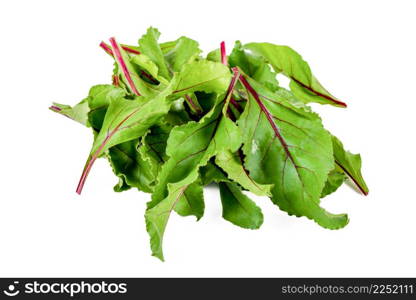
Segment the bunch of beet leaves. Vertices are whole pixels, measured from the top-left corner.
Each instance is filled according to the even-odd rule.
[[[73,107],[55,103],[49,108],[92,129],[94,140],[77,188],[79,194],[96,159],[102,157],[107,158],[119,182],[113,189],[118,192],[133,188],[152,194],[145,215],[153,255],[163,260],[162,243],[165,230],[170,214],[174,211],[182,216],[194,216],[199,220],[204,214],[203,187],[214,182],[219,187],[224,219],[244,228],[258,229],[264,220],[261,210],[243,191],[248,191],[256,195],[269,197],[274,204],[290,215],[307,217],[325,228],[336,229],[344,227],[348,222],[347,214],[332,214],[320,207],[320,198],[334,192],[348,177],[364,195],[368,189],[361,175],[361,156],[346,151],[340,141],[323,127],[321,119],[307,104],[312,102],[342,107],[347,106],[328,92],[313,75],[308,65],[297,52],[288,47],[265,43],[236,44],[227,57],[224,43],[204,58],[196,41],[183,36],[172,42],[158,43],[160,34],[156,28],[149,28],[134,47],[120,44],[114,38],[100,45],[114,61],[112,84],[94,85],[85,99]],[[279,73],[290,79],[290,90],[280,87],[276,77]]]

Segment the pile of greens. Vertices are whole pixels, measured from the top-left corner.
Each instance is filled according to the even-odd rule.
[[[264,220],[261,210],[243,191],[267,197],[282,210],[297,217],[305,216],[327,229],[340,229],[348,223],[347,214],[332,214],[320,207],[320,198],[335,192],[348,177],[366,196],[368,189],[361,175],[361,156],[346,151],[340,141],[323,127],[321,119],[307,104],[312,102],[342,107],[347,106],[328,92],[312,74],[309,66],[298,53],[288,47],[265,43],[236,44],[227,57],[224,44],[203,58],[197,42],[186,37],[181,37],[174,41],[158,43],[160,34],[156,28],[149,28],[135,46],[122,45],[111,37],[110,45],[103,42],[99,45],[115,60],[111,83],[93,86],[86,98],[73,107],[55,103],[49,108],[93,129],[94,141],[76,191],[80,194],[87,177],[96,159],[102,157],[107,158],[119,181],[113,190],[119,192],[134,188],[153,195],[144,215],[153,255],[163,260],[162,243],[165,230],[170,214],[174,211],[182,216],[194,216],[199,220],[204,214],[203,187],[214,182],[219,187],[224,219],[244,228],[258,229]],[[290,90],[280,87],[276,77],[279,73],[290,79]]]

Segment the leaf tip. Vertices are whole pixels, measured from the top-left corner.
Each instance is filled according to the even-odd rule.
[[[164,257],[162,253],[152,253],[152,257],[153,256],[157,258],[162,262],[166,262],[165,261]]]

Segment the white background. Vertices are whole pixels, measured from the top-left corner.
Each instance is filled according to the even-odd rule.
[[[414,89],[416,78],[415,1],[159,1],[0,1],[1,102],[0,193],[0,276],[416,276],[415,241],[416,216],[415,177],[416,102]],[[323,206],[333,213],[348,212],[351,224],[339,231],[329,231],[304,218],[289,217],[266,199],[256,198],[265,216],[264,226],[258,231],[243,230],[221,219],[219,192],[211,187],[206,190],[206,212],[202,221],[172,215],[165,236],[165,264],[151,256],[143,217],[148,195],[134,191],[115,193],[111,189],[117,180],[105,160],[98,161],[91,172],[82,196],[75,195],[75,188],[92,141],[89,130],[46,109],[52,101],[74,104],[86,96],[91,85],[110,82],[112,61],[97,45],[113,35],[121,42],[135,44],[150,24],[160,29],[164,42],[185,35],[198,40],[205,51],[216,48],[223,39],[231,49],[234,40],[268,42],[289,45],[301,53],[324,86],[349,105],[348,109],[313,105],[323,118],[328,129],[341,138],[348,149],[362,154],[364,175],[370,188],[369,197],[363,197],[346,185],[323,201]]]

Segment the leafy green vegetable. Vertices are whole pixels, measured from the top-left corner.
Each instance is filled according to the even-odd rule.
[[[320,118],[307,103],[313,102],[342,107],[347,106],[328,92],[313,75],[309,66],[298,53],[288,47],[265,43],[241,44],[238,40],[228,57],[224,42],[204,58],[197,42],[184,36],[172,41],[159,43],[160,33],[156,28],[149,28],[136,45],[120,44],[112,37],[109,44],[100,42],[101,47],[114,61],[112,83],[93,86],[85,99],[73,106],[55,103],[49,109],[93,129],[94,140],[76,191],[80,194],[96,158],[106,157],[118,181],[113,190],[119,192],[134,188],[152,195],[144,215],[153,255],[163,260],[163,237],[172,211],[182,216],[195,216],[197,221],[202,218],[205,209],[203,187],[211,183],[219,187],[224,219],[242,228],[257,229],[264,223],[261,209],[250,199],[247,193],[267,197],[282,210],[291,215],[307,217],[325,228],[336,229],[344,227],[348,222],[347,214],[332,214],[320,207],[320,199],[336,191],[348,177],[364,195],[368,195],[368,188],[361,174],[361,156],[345,150],[341,142],[325,129]],[[279,72],[290,78],[290,90],[280,87],[276,77]]]

